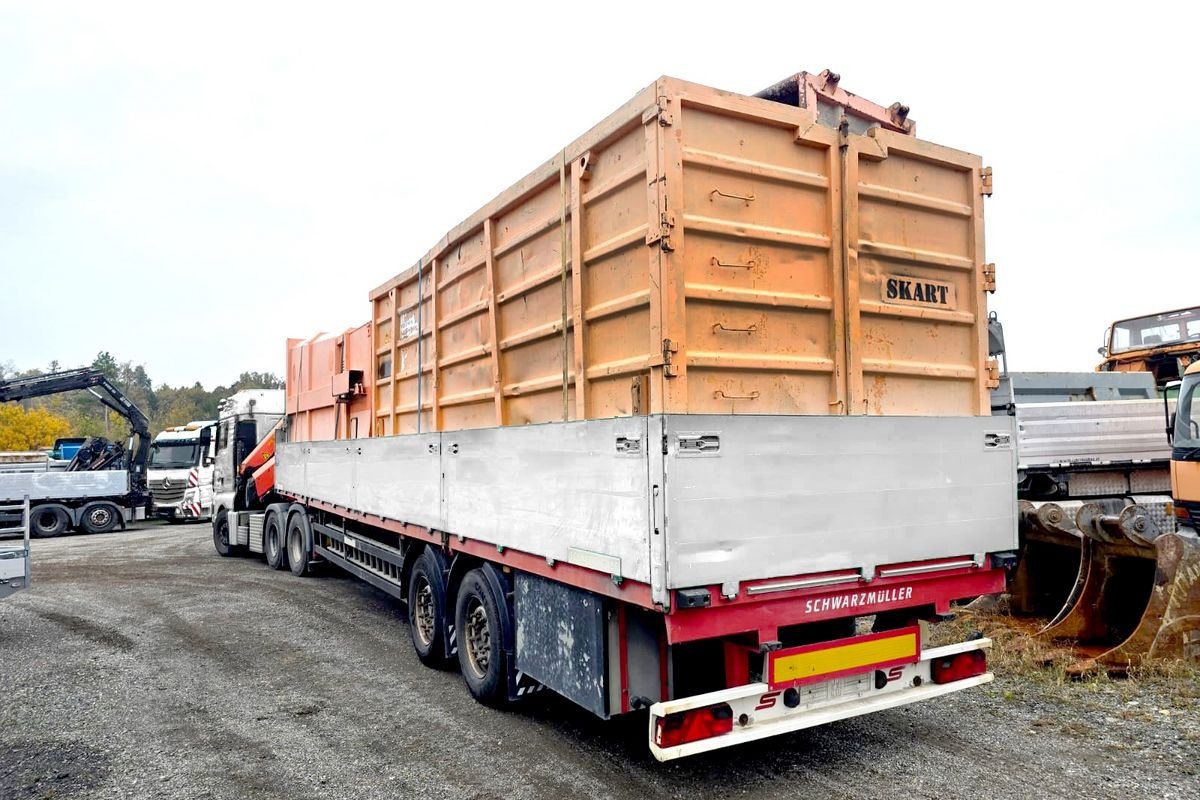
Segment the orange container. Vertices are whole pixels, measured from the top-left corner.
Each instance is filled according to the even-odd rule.
[[[990,193],[990,173],[976,156],[915,138],[905,107],[882,107],[841,90],[836,75],[801,73],[752,98],[663,77],[450,232],[414,266],[372,291],[374,435],[661,413],[987,415],[995,365],[987,359],[986,292],[994,288],[994,270],[984,263],[983,196]]]
[[[317,441],[366,437],[371,435],[371,396],[373,367],[372,328],[368,323],[336,335],[320,334],[306,340],[288,339],[286,398],[290,441]]]

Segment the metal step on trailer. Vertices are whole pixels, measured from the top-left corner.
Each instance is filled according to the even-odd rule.
[[[10,542],[0,542],[0,598],[3,598],[29,586],[31,576],[30,553],[30,508],[29,497],[25,496],[20,504],[8,503],[0,504],[0,516],[6,517],[20,513],[21,524],[15,527],[0,527],[0,537],[12,534],[19,534],[21,538],[18,543]]]

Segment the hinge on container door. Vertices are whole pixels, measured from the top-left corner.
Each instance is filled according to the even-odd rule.
[[[658,244],[663,251],[671,252],[674,249],[670,241],[671,231],[675,225],[675,216],[664,211],[660,215],[659,222],[657,230],[652,230],[647,234],[646,243],[649,247]],[[666,199],[664,195],[663,201],[665,205]]]
[[[660,126],[665,127],[672,126],[674,119],[672,112],[668,109],[669,99],[665,96],[659,96],[656,101],[656,105],[651,107],[644,112],[642,119],[643,126],[655,120]]]
[[[981,168],[981,195],[990,197],[993,193],[993,178],[992,169],[990,166]]]
[[[990,358],[987,363],[987,389],[991,390],[999,387],[1000,381],[1000,370],[998,358]]]
[[[662,364],[664,377],[670,378],[677,376],[677,368],[673,363],[673,355],[678,352],[678,345],[670,339],[662,339]]]
[[[994,263],[983,264],[982,271],[982,278],[983,290],[994,293],[996,290],[996,269]]]

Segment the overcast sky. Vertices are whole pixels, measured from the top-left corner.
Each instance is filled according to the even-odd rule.
[[[1196,249],[1200,218],[1200,162],[1194,141],[1200,112],[1193,88],[1200,57],[1194,29],[1168,6],[1092,4],[1064,12],[1051,3],[850,4],[755,3],[557,3],[523,12],[513,3],[325,4],[326,12],[301,11],[296,4],[0,2],[0,359],[25,368],[88,363],[100,349],[145,365],[156,382],[230,383],[241,370],[283,371],[284,338],[356,325],[369,319],[368,291],[411,264],[453,226],[662,74],[749,94],[800,70],[835,69],[847,89],[887,105],[897,99],[909,105],[923,139],[982,154],[995,171],[995,194],[987,203],[987,259],[997,262],[999,290],[993,303],[1006,326],[1011,368],[1089,370],[1110,320],[1200,302]]]

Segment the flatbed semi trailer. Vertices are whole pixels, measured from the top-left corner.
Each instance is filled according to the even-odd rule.
[[[500,704],[549,688],[603,718],[643,710],[654,757],[667,760],[960,691],[990,681],[983,637],[931,649],[925,623],[950,615],[955,601],[1002,591],[1016,548],[1016,455],[1014,419],[989,414],[998,366],[988,358],[986,297],[996,274],[983,260],[982,203],[991,179],[977,157],[916,139],[906,108],[877,106],[840,89],[837,75],[802,73],[750,98],[664,77],[442,239],[416,266],[371,291],[372,321],[338,335],[289,341],[286,419],[237,464],[238,487],[216,514],[213,542],[223,556],[245,549],[302,576],[324,561],[406,602],[414,650],[430,666],[457,661],[469,691],[483,703]]]

